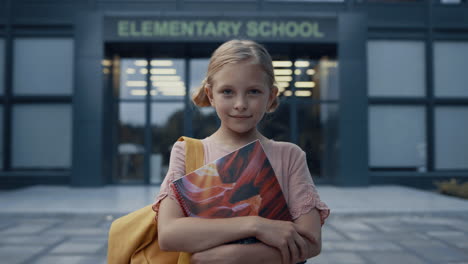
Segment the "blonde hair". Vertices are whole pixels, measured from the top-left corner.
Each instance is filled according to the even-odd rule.
[[[206,77],[202,82],[202,85],[196,89],[192,96],[192,100],[194,104],[200,107],[204,107],[211,106],[209,99],[205,92],[205,87],[212,87],[213,83],[213,77],[225,64],[236,63],[249,60],[253,60],[253,63],[260,65],[266,74],[267,84],[270,88],[270,92],[273,92],[274,88],[277,88],[276,85],[273,66],[271,57],[267,50],[262,45],[250,40],[240,40],[234,39],[224,43],[216,49],[212,55],[210,60]],[[266,111],[268,112],[273,112],[279,105],[279,99],[275,94],[275,99]]]

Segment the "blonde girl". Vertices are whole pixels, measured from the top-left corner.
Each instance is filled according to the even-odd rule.
[[[329,214],[329,209],[319,198],[307,166],[305,154],[296,144],[274,141],[263,136],[257,129],[258,124],[266,113],[274,111],[279,105],[271,57],[264,47],[255,42],[247,40],[231,40],[221,45],[212,55],[205,80],[193,96],[193,102],[200,107],[213,107],[221,121],[221,125],[216,132],[202,140],[205,153],[205,164],[225,155],[254,140],[259,139],[263,146],[277,176],[293,218],[293,222],[268,219],[256,216],[237,217],[222,219],[206,219],[185,217],[170,186],[173,180],[185,175],[185,142],[178,142],[173,145],[168,172],[153,206],[158,218],[158,238],[161,249],[167,251],[177,251],[194,253],[191,258],[191,263],[297,263],[318,255],[321,250],[321,226]],[[261,243],[245,245],[226,243],[248,237],[256,237]]]

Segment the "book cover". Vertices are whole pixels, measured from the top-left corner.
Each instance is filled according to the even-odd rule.
[[[208,218],[220,218],[255,215],[275,220],[284,220],[291,221],[292,219],[284,196],[274,171],[259,140],[256,140],[174,181],[171,185],[184,212],[185,216]]]

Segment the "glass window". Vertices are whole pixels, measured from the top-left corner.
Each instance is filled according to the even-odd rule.
[[[153,98],[182,98],[186,95],[185,74],[185,66],[186,61],[183,59],[151,59],[151,73],[150,77],[152,85],[151,94]]]
[[[338,109],[337,104],[323,104],[313,104],[299,105],[297,114],[299,119],[298,126],[299,135],[298,138],[298,144],[306,153],[308,166],[313,178],[320,178],[324,176],[331,176],[336,175],[336,171],[338,158],[337,151],[338,129]]]
[[[190,104],[194,107],[193,111],[192,120],[193,134],[195,138],[202,139],[211,135],[218,129],[220,125],[220,121],[218,117],[214,108],[210,107],[205,107],[201,108]]]
[[[166,175],[168,169],[170,154],[173,145],[182,134],[183,136],[184,116],[184,102],[178,103],[152,103],[151,108],[151,116],[152,146],[152,150],[150,160],[151,167],[150,180],[151,183],[161,183]]]
[[[129,59],[124,58],[120,60],[120,76],[119,97],[122,99],[144,99],[147,93],[146,91],[147,83],[147,60],[139,58],[135,58]]]
[[[189,63],[190,69],[190,94],[192,94],[197,89],[201,86],[203,80],[206,76],[207,71],[209,63],[209,58],[201,58],[199,59],[191,59]]]
[[[259,131],[266,137],[278,141],[291,141],[291,137],[290,133],[291,129],[290,118],[290,105],[283,99],[278,107],[275,112],[266,114],[263,119],[258,126]]]
[[[468,107],[437,107],[435,110],[435,159],[436,157],[435,165],[436,169],[468,169],[468,139],[466,131],[468,131]]]
[[[145,103],[132,103],[119,102],[119,120],[118,129],[119,139],[117,169],[116,177],[118,182],[142,182],[144,179],[144,170],[145,136],[145,122],[146,120]]]
[[[0,38],[0,95],[3,95],[4,93],[4,84],[5,80],[4,76],[5,72],[5,40]]]
[[[73,73],[73,39],[63,39],[49,38],[45,39],[29,38],[19,38],[14,40],[14,73],[13,71],[14,91],[14,95],[72,95]]]
[[[293,62],[289,59],[273,59],[273,63],[275,79],[279,90],[278,95],[280,97],[288,97],[293,95],[292,88],[293,77],[295,73],[293,73]],[[299,79],[301,74],[298,73],[302,73],[304,74],[301,78],[307,78],[310,83],[311,77],[306,75],[306,73],[301,70],[297,70],[296,72],[300,76],[296,77]],[[309,63],[309,61],[304,60],[303,64]],[[311,96],[311,91],[310,89],[308,96]]]
[[[438,97],[468,97],[468,76],[467,72],[468,66],[468,42],[434,42],[434,63],[435,95]]]
[[[367,46],[368,60],[368,86],[369,96],[382,96],[386,97],[391,96],[401,97],[420,96],[425,96],[425,51],[424,42],[420,41],[386,41],[374,40],[368,42]]]
[[[12,166],[16,169],[61,168],[67,168],[71,166],[72,119],[70,105],[14,105],[13,110],[12,143]]]
[[[213,107],[199,107],[190,102],[189,106],[192,111],[192,119],[193,137],[201,139],[207,137],[216,131],[220,124],[220,122],[215,111]],[[201,58],[197,59],[191,59],[189,63],[190,67],[190,96],[201,86],[203,80],[206,76],[207,71],[209,62],[209,58]]]
[[[426,119],[423,107],[413,106],[371,106],[369,117],[369,138],[370,142],[369,147],[369,165],[375,169],[401,169],[426,171],[426,136],[425,129]]]
[[[3,107],[4,106],[0,105],[0,170],[4,169],[3,168]]]
[[[323,100],[339,100],[338,71],[338,63],[334,60],[330,60],[326,58],[321,58],[318,64],[316,80],[315,81],[316,86],[318,87],[317,92],[319,92],[319,96],[316,96],[316,99]]]

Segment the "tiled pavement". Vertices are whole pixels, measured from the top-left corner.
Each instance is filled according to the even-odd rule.
[[[340,210],[339,204],[333,201],[356,199],[363,192],[359,189],[359,195],[355,195],[347,189],[347,197],[339,196],[340,192],[332,189],[320,188],[322,196],[332,209],[337,208],[327,221],[323,229],[323,251],[317,258],[311,259],[307,263],[325,264],[329,263],[350,264],[358,263],[439,264],[456,264],[468,263],[468,201],[461,200],[404,188],[399,191],[413,197],[411,201],[407,200],[405,206],[399,205],[403,209],[399,212],[388,207],[360,209],[344,208]],[[11,192],[0,192],[0,264],[56,264],[106,264],[107,236],[108,229],[113,219],[125,213],[118,210],[109,210],[108,214],[89,209],[90,213],[81,212],[71,213],[60,208],[68,198],[70,209],[80,198],[69,195],[66,200],[62,195],[60,189],[47,189],[48,187]],[[33,199],[45,199],[36,195],[45,188],[51,197],[55,197],[57,201],[50,203],[44,211],[28,209],[33,204]],[[410,211],[412,204],[444,205],[442,207],[413,208],[418,210]],[[375,200],[382,199],[381,205],[390,204],[382,200],[390,199],[381,195],[372,201],[378,206]],[[82,200],[88,199],[91,194],[81,189]],[[18,202],[17,193],[23,198]],[[370,188],[368,192],[373,194],[374,189]],[[383,188],[379,193],[386,194]],[[125,196],[133,197],[126,192]],[[56,208],[54,213],[51,207]]]

